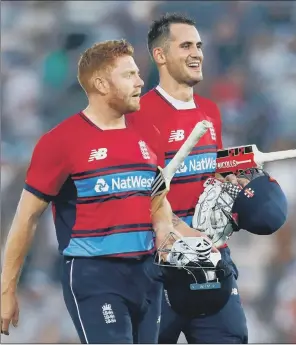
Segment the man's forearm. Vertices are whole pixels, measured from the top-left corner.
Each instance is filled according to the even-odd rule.
[[[156,234],[157,242],[157,246],[159,246],[166,239],[168,234],[174,230],[173,224],[172,221],[172,212],[171,207],[169,203],[165,197],[157,211],[153,214],[152,219],[153,227]]]
[[[2,274],[1,279],[2,289],[1,293],[12,292],[13,294],[16,290],[17,285],[19,276],[26,256],[33,239],[37,225],[38,217],[33,216],[26,220],[21,220],[17,213],[16,215],[10,231],[6,243],[3,263]]]
[[[190,226],[173,213],[172,216],[172,221],[174,228],[175,229],[181,234],[184,236],[193,237],[191,236],[196,236],[197,232],[197,230],[192,229]]]
[[[13,222],[10,230],[8,236],[5,248],[1,280],[1,293],[11,292],[15,293],[20,272],[26,256],[33,239],[37,225],[38,220],[47,207],[48,203],[25,190],[23,190]]]
[[[192,228],[181,219],[173,213],[169,203],[166,198],[153,217],[153,224],[154,230],[158,233],[159,237],[163,239],[171,232],[175,233],[179,236],[196,237],[199,231]]]

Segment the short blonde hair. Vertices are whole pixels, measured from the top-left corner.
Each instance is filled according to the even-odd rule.
[[[78,63],[78,80],[83,89],[87,92],[92,88],[89,84],[89,81],[95,71],[105,70],[109,67],[112,67],[116,59],[119,57],[127,55],[132,57],[134,53],[134,48],[130,43],[123,39],[119,40],[110,40],[98,43],[87,49],[81,56]]]

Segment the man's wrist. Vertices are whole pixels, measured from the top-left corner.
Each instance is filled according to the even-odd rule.
[[[11,281],[7,281],[1,277],[1,293],[2,295],[9,294],[15,294],[17,289],[17,284],[15,282]]]
[[[1,295],[15,295],[16,293],[16,287],[15,289],[13,288],[7,288],[1,287]]]

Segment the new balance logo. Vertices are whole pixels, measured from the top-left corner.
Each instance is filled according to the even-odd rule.
[[[111,304],[109,304],[105,303],[102,307],[102,312],[104,319],[106,323],[107,324],[111,323],[115,323],[116,321],[116,319],[113,311],[112,308]]]
[[[181,130],[172,130],[170,134],[170,136],[168,142],[179,141],[184,140],[184,130],[180,129]]]
[[[148,159],[150,159],[150,155],[149,154],[148,149],[145,142],[141,140],[141,141],[138,142],[143,158],[147,160]]]
[[[95,160],[101,160],[106,158],[107,156],[107,148],[100,148],[97,150],[95,149],[91,150],[90,156],[89,157],[88,162],[91,162]]]

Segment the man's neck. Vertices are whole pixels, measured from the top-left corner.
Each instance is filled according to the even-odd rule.
[[[178,100],[186,102],[192,101],[193,97],[193,88],[189,86],[184,84],[180,84],[173,79],[171,77],[169,80],[165,78],[160,78],[160,84],[159,82],[160,87],[172,97]]]
[[[86,109],[83,110],[83,114],[94,124],[101,129],[104,130],[121,129],[126,128],[125,117],[123,114],[120,114],[115,110],[110,107],[102,102],[100,104],[96,104],[92,103],[88,105]]]

